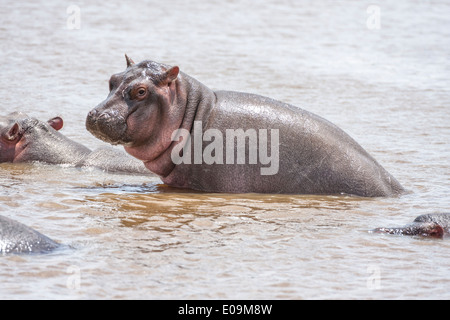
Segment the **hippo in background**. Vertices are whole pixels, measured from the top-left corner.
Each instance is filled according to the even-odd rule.
[[[36,254],[43,253],[47,253],[52,251],[61,245],[35,230],[21,223],[3,216],[0,216],[0,254],[27,254],[32,253]]]
[[[371,231],[377,233],[385,233],[397,235],[428,236],[432,237],[441,238],[447,237],[450,233],[450,213],[437,213],[433,214],[427,214],[418,216],[412,223],[403,227],[377,228]]]
[[[45,122],[29,117],[26,113],[15,112],[4,117],[0,117],[0,162],[10,162],[14,163],[33,162],[40,162],[50,164],[65,164],[72,165],[76,167],[94,167],[109,172],[138,173],[151,175],[152,173],[146,169],[142,163],[123,152],[109,147],[100,148],[94,151],[70,139],[58,132],[63,126],[63,119],[59,117],[53,118]]]

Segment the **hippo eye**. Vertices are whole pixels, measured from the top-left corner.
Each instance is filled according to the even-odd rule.
[[[140,86],[133,90],[132,91],[131,95],[132,99],[144,99],[147,95],[148,91],[146,87]]]

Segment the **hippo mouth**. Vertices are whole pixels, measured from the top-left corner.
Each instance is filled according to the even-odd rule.
[[[95,109],[90,112],[86,120],[86,127],[89,132],[99,139],[113,145],[127,145],[132,142],[130,138],[127,133],[128,126],[127,125],[127,120],[130,114],[125,117],[122,116],[113,111],[106,111],[99,114]]]

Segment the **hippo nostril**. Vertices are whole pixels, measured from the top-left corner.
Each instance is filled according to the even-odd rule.
[[[86,120],[86,128],[89,130],[94,130],[94,127],[95,129],[97,125],[98,115],[99,114],[98,110],[94,109],[88,113]]]
[[[110,113],[111,112],[105,111],[102,112],[94,109],[95,110],[90,111],[87,118],[88,122],[94,123],[103,122],[107,122],[111,120],[112,118],[112,117]]]
[[[88,118],[92,118],[97,116],[98,112],[96,109],[91,110],[88,114]]]
[[[111,117],[110,116],[108,113],[104,112],[102,113],[98,116],[98,120],[106,120]]]

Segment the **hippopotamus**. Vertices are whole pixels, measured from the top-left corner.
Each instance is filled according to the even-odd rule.
[[[109,81],[110,92],[106,99],[88,113],[86,121],[87,130],[100,139],[114,145],[121,144],[129,154],[144,162],[145,166],[160,177],[163,182],[170,186],[210,192],[245,193],[326,194],[346,194],[367,197],[398,196],[405,191],[399,182],[389,173],[352,138],[337,126],[317,115],[292,105],[254,94],[229,91],[214,91],[192,77],[180,71],[179,66],[172,66],[148,60],[136,63],[126,55],[127,66],[125,71],[112,75]]]
[[[63,126],[63,119],[60,117],[55,117],[45,122],[32,118],[21,112],[15,112],[4,117],[0,117],[0,162],[12,162],[16,163],[37,161],[49,164],[66,164],[78,167],[95,167],[110,172],[121,172],[145,174],[151,174],[141,162],[121,151],[108,147],[104,147],[93,151],[81,144],[70,139],[58,132]]]
[[[450,213],[435,213],[433,214],[426,214],[418,216],[412,223],[403,227],[392,228],[377,228],[371,231],[373,232],[378,233],[385,233],[399,235],[409,235],[428,236],[433,237],[442,238],[450,234]]]
[[[46,236],[31,228],[23,224],[9,218],[0,215],[0,253],[5,254],[14,253],[18,254],[27,253],[45,253],[50,252],[59,247],[61,245]]]

